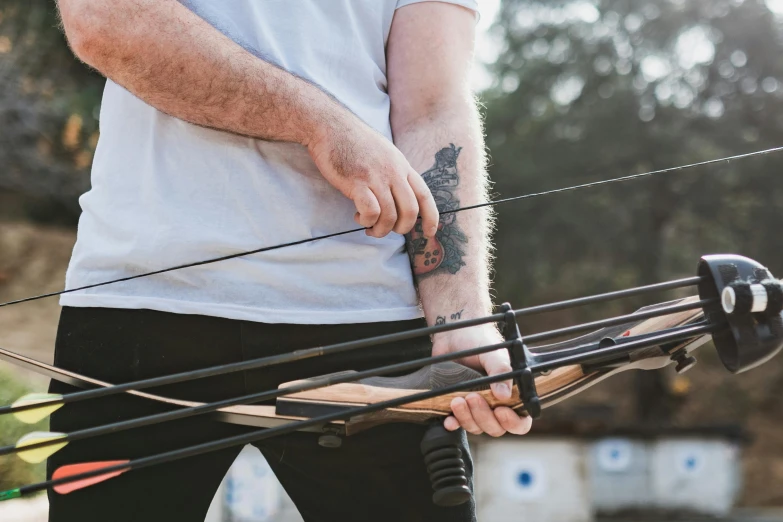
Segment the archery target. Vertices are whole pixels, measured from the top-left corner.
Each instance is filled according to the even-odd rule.
[[[547,482],[546,469],[542,461],[535,459],[520,459],[507,462],[504,466],[504,488],[508,497],[519,500],[528,501],[539,499],[545,495],[547,490]]]
[[[698,477],[702,474],[705,465],[706,457],[704,450],[699,446],[694,444],[690,444],[679,448],[675,451],[675,469],[678,474],[683,477]]]
[[[596,448],[596,457],[599,468],[604,472],[617,473],[625,472],[630,468],[632,461],[632,447],[629,441],[621,439],[607,439],[599,443]]]

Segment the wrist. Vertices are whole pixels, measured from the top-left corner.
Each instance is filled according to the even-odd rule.
[[[495,344],[503,341],[503,337],[495,323],[490,323],[481,325],[443,332],[438,333],[433,335],[433,344],[435,349],[441,353],[445,353],[464,350],[477,347],[483,345]]]
[[[300,141],[312,153],[317,150],[325,147],[331,149],[331,144],[342,140],[352,127],[350,120],[353,115],[325,94],[318,90],[317,97],[322,99],[311,100],[313,109],[308,116],[303,126],[303,132]]]

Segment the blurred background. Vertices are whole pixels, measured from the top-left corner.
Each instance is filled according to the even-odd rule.
[[[483,105],[495,196],[504,197],[653,170],[783,145],[783,0],[479,0],[483,9],[474,83]],[[783,359],[736,377],[725,372],[710,346],[699,350],[697,368],[681,376],[671,370],[621,375],[551,409],[525,440],[474,441],[480,468],[477,486],[485,520],[591,520],[597,517],[664,519],[707,516],[741,520],[783,520]],[[765,263],[776,275],[783,275],[781,155],[771,155],[626,183],[533,199],[498,207],[495,300],[519,307],[692,275],[701,254],[735,252]],[[90,165],[98,137],[98,117],[103,79],[73,59],[58,28],[53,0],[1,0],[0,5],[0,297],[2,301],[61,288],[79,214],[78,196],[88,189]],[[243,455],[213,503],[212,521],[298,520],[256,455]],[[0,313],[0,345],[50,363],[58,312],[56,300],[3,309]],[[553,314],[522,324],[523,334],[630,311],[649,302],[631,300]],[[0,403],[8,404],[27,390],[45,390],[46,380],[0,365]],[[43,470],[0,456],[0,490],[41,479]],[[45,521],[45,498],[0,504],[0,521]],[[22,427],[0,417],[0,445],[13,444],[22,433]],[[242,496],[252,486],[269,494]],[[264,497],[265,510],[246,506]]]

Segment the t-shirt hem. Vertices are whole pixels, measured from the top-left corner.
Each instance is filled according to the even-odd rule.
[[[147,309],[178,314],[206,316],[273,324],[346,324],[400,321],[418,319],[424,316],[419,307],[406,307],[387,309],[357,310],[339,311],[273,310],[227,304],[191,302],[168,299],[144,297],[136,297],[93,294],[95,295],[63,295],[60,299],[61,306],[74,307],[88,307],[134,309]]]

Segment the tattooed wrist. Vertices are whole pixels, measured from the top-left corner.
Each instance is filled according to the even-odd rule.
[[[460,311],[450,314],[450,321],[454,321],[461,320],[464,309],[460,310]],[[447,321],[447,317],[438,315],[436,318],[435,324],[438,325],[445,324]]]
[[[466,254],[463,248],[468,239],[459,226],[455,213],[449,212],[460,208],[460,202],[456,195],[460,180],[457,165],[457,161],[462,148],[452,144],[436,153],[434,165],[421,175],[430,189],[441,215],[439,226],[435,237],[425,238],[423,234],[420,219],[407,237],[407,246],[414,274],[419,279],[442,273],[456,274],[465,263],[463,259]]]

